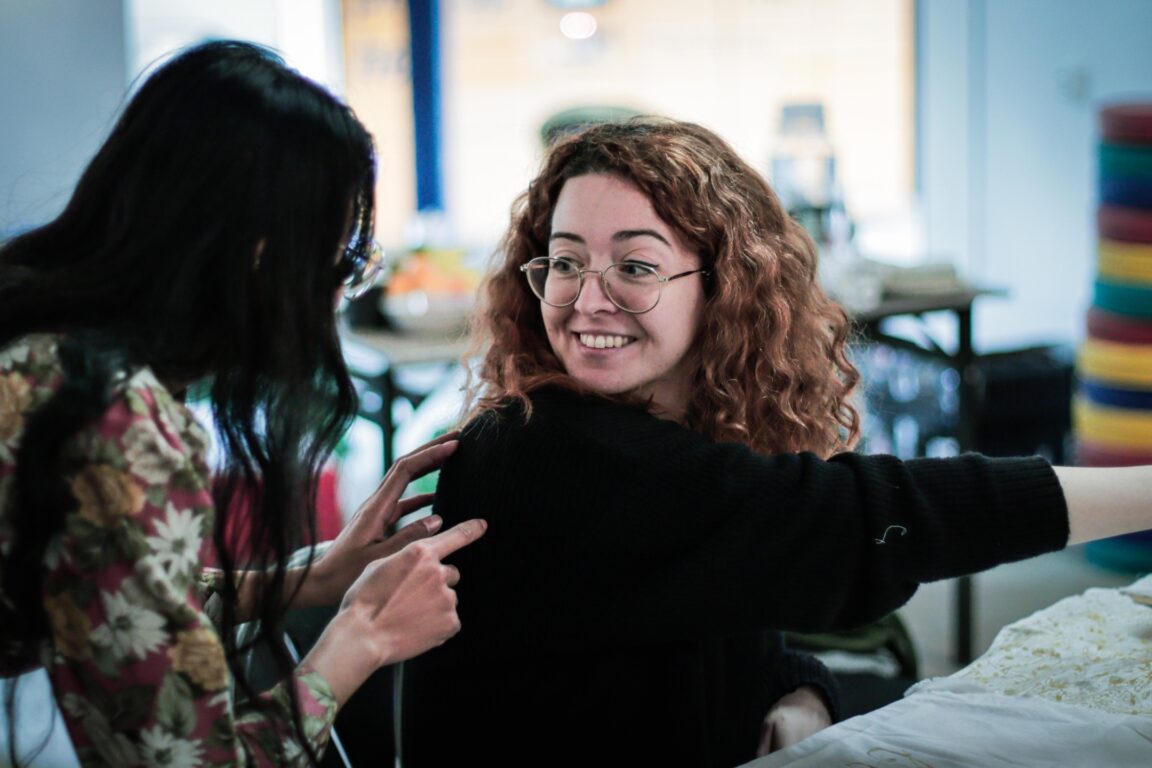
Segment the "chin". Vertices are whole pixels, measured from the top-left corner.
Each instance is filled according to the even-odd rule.
[[[572,376],[582,385],[599,394],[608,396],[626,394],[635,387],[615,381],[606,381],[598,377],[592,376],[592,377],[575,374]]]

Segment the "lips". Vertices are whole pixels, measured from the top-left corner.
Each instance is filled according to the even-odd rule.
[[[635,338],[630,336],[611,334],[578,333],[577,336],[581,345],[588,348],[599,349],[620,348],[628,345],[634,342]]]

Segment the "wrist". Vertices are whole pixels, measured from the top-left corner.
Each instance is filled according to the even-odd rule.
[[[285,575],[283,598],[285,608],[308,608],[321,606],[326,604],[323,597],[328,579],[326,570],[316,561],[307,572],[301,567],[288,569]]]
[[[341,558],[333,555],[331,546],[332,542],[325,542],[312,547],[312,559],[306,573],[303,565],[287,570],[284,596],[286,606],[290,603],[293,608],[338,607],[350,583],[342,580],[340,564]]]
[[[369,676],[387,662],[387,653],[382,650],[371,625],[361,617],[355,609],[338,611],[302,663],[325,678],[332,690],[338,706],[342,705]]]
[[[782,696],[775,705],[784,706],[799,707],[816,714],[827,720],[829,725],[833,720],[831,710],[824,691],[816,685],[803,685]]]

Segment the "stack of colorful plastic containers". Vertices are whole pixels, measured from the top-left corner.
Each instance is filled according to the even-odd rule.
[[[1080,384],[1075,404],[1075,422],[1078,464],[1085,466],[1122,466],[1152,463],[1152,102],[1111,105],[1100,110],[1098,241],[1098,259],[1092,306],[1087,313],[1087,335],[1078,360]],[[1089,544],[1087,556],[1096,563],[1122,571],[1152,570],[1152,530]]]

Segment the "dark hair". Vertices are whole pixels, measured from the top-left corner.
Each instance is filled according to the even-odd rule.
[[[787,214],[767,182],[715,133],[696,124],[652,117],[593,125],[557,142],[546,155],[539,173],[513,207],[511,223],[480,294],[484,304],[474,323],[474,346],[485,351],[469,396],[472,413],[497,407],[512,396],[525,401],[527,391],[548,383],[581,390],[581,385],[566,375],[547,338],[538,301],[519,272],[522,264],[547,252],[553,212],[566,180],[588,174],[610,174],[633,184],[649,198],[658,216],[700,257],[701,266],[710,271],[701,328],[693,348],[696,378],[684,421],[713,440],[738,441],[759,452],[812,451],[826,456],[852,446],[859,435],[859,417],[849,398],[860,376],[845,354],[851,328],[845,310],[827,297],[817,280],[815,246],[805,230]]]
[[[12,598],[20,641],[32,645],[49,637],[40,595],[45,547],[75,503],[63,486],[61,444],[98,417],[106,406],[112,369],[148,366],[168,385],[205,380],[224,455],[221,481],[217,486],[214,538],[225,577],[223,638],[237,679],[248,692],[235,645],[234,551],[224,537],[241,492],[251,519],[248,568],[269,568],[273,575],[258,605],[266,645],[281,613],[286,559],[315,528],[312,512],[319,469],[355,413],[356,398],[340,350],[334,314],[340,247],[362,256],[372,242],[375,160],[371,137],[345,104],[289,67],[272,51],[249,43],[216,40],[184,50],[154,72],[131,98],[110,135],[84,172],[67,206],[56,219],[10,241],[0,249],[0,346],[33,331],[63,334],[61,356],[70,379],[59,393],[31,418],[17,460],[10,553],[0,561],[3,590]],[[290,661],[280,652],[280,665],[287,673]],[[32,489],[53,489],[49,495],[32,495]]]

